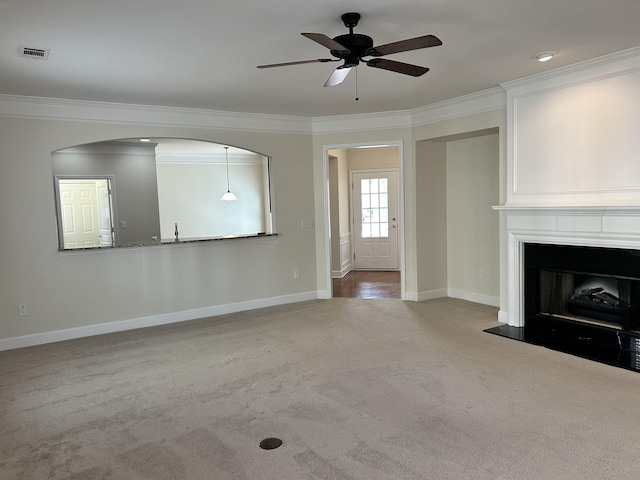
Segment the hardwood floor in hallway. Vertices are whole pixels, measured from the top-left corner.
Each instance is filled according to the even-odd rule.
[[[353,270],[344,277],[340,279],[333,279],[333,297],[359,298],[368,299],[384,298],[386,299],[395,298],[400,299],[400,271],[380,271],[358,270]]]

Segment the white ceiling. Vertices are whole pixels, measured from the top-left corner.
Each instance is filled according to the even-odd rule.
[[[410,109],[498,86],[504,82],[640,45],[640,0],[268,0],[0,0],[0,94],[24,95],[98,101],[312,117]],[[322,85],[338,63],[318,63],[270,69],[257,69],[256,65],[329,57],[328,49],[300,35],[301,31],[323,33],[332,37],[348,32],[339,17],[347,11],[357,11],[363,16],[355,32],[370,35],[376,45],[432,33],[443,41],[443,46],[390,55],[386,58],[431,67],[426,75],[416,78],[360,65],[357,76],[359,101],[355,101],[355,76],[353,71],[342,85],[325,89]],[[48,60],[35,60],[18,56],[19,46],[51,49]],[[558,51],[556,58],[544,64],[533,60],[535,53],[547,50]]]

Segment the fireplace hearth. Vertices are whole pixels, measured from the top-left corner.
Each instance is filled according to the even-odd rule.
[[[542,346],[628,369],[640,371],[640,251],[629,249],[525,243],[523,269],[524,291],[524,328],[505,325],[486,330],[489,332]]]

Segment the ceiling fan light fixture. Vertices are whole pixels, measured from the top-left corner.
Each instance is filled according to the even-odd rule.
[[[558,53],[555,51],[545,51],[539,53],[535,55],[535,58],[540,62],[545,62],[550,60]]]
[[[342,83],[349,73],[353,67],[347,67],[343,66],[335,69],[325,83],[323,87],[330,87],[338,85]]]
[[[353,32],[361,17],[358,12],[347,12],[341,17],[345,27],[349,28],[349,33],[331,38],[322,33],[302,33],[302,35],[330,50],[331,55],[335,58],[305,60],[263,65],[257,65],[260,69],[320,62],[344,61],[343,65],[335,70],[323,86],[328,87],[339,85],[346,77],[350,69],[362,63],[368,66],[416,77],[420,76],[427,72],[428,68],[396,61],[377,58],[392,54],[417,50],[442,45],[442,41],[433,35],[425,35],[376,46],[371,36]],[[372,59],[364,59],[369,56],[377,57]]]

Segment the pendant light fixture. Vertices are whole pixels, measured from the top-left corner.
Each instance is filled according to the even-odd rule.
[[[228,152],[228,146],[225,146],[225,154],[226,166],[227,188],[227,192],[224,193],[221,198],[222,201],[233,201],[237,200],[237,197],[231,192],[230,191],[229,185]]]

